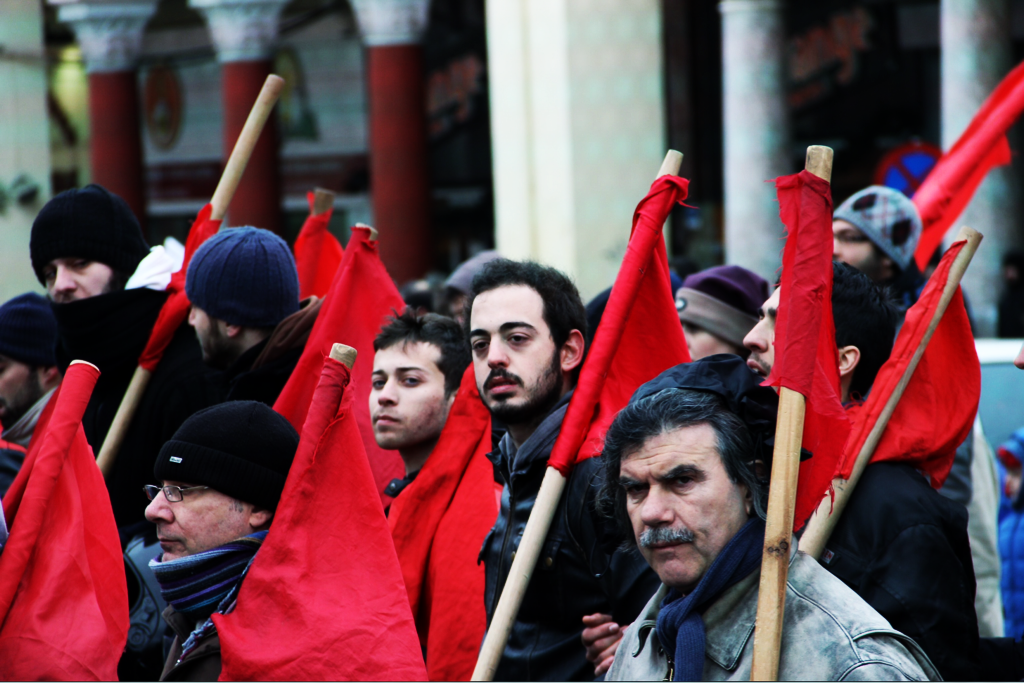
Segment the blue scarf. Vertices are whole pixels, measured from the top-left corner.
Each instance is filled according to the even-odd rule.
[[[762,556],[766,523],[756,516],[748,521],[723,549],[699,582],[694,590],[684,597],[677,589],[671,589],[661,604],[656,626],[656,632],[665,652],[674,653],[675,681],[702,681],[705,655],[705,628],[701,613],[708,604],[759,567]]]

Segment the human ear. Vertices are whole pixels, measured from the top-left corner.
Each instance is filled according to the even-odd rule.
[[[233,339],[237,337],[241,334],[243,328],[240,326],[231,324],[218,320],[216,324],[223,326],[222,329],[223,336]]]
[[[268,527],[273,517],[274,512],[267,509],[256,506],[252,506],[249,515],[248,524],[255,530],[261,530]]]
[[[571,372],[582,362],[585,345],[585,341],[581,332],[575,329],[570,332],[566,341],[563,345],[560,351],[560,356],[561,368],[563,372]]]
[[[850,345],[842,347],[837,350],[838,364],[841,379],[852,375],[859,362],[861,355],[860,350],[855,346]]]

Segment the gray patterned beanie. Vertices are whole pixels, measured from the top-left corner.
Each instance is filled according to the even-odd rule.
[[[900,270],[905,270],[912,259],[922,231],[922,223],[919,212],[913,202],[901,192],[884,186],[873,185],[856,193],[843,202],[833,214],[833,220],[845,220],[865,234],[879,249],[896,263]]]

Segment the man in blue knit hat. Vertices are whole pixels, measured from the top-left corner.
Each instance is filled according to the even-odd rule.
[[[0,306],[0,422],[4,426],[0,437],[0,497],[4,494],[19,470],[39,417],[62,378],[54,354],[57,334],[56,323],[48,302],[38,294],[28,293],[16,297]]]
[[[206,241],[196,252],[189,265],[186,280],[186,293],[192,305],[189,322],[195,330],[207,365],[225,372],[228,388],[227,400],[257,400],[272,406],[299,359],[319,308],[318,301],[309,302],[300,308],[298,275],[294,259],[285,241],[270,231],[253,227],[224,229]]]

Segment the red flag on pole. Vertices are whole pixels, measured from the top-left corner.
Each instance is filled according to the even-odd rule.
[[[344,338],[365,360],[374,357],[373,341],[389,315],[403,310],[405,305],[397,289],[380,260],[377,240],[370,241],[370,228],[356,226],[352,230],[352,236],[332,285],[325,298],[301,357],[273,408],[288,419],[297,430],[301,430],[324,362],[335,340]],[[374,438],[369,410],[372,362],[367,361],[354,368],[354,416],[382,499],[389,500],[381,493],[392,479],[404,476],[404,466],[397,451],[379,449]]]
[[[99,373],[93,365],[73,362],[51,403],[54,407],[46,423],[33,439],[31,454],[3,503],[11,534],[0,556],[0,677],[4,680],[115,680],[129,625],[127,587],[119,539],[106,488],[80,424]]]
[[[837,350],[831,300],[833,273],[832,203],[829,183],[805,170],[797,174],[776,179],[781,218],[787,229],[787,239],[784,251],[779,305],[776,316],[773,366],[764,386],[786,387],[805,396],[806,405],[802,446],[813,455],[800,464],[793,528],[799,530],[814,511],[830,487],[851,424],[841,403]]]
[[[333,211],[333,205],[324,213],[317,215],[313,213],[315,193],[308,191],[307,196],[310,212],[294,243],[294,251],[300,286],[300,298],[304,299],[311,296],[323,297],[329,290],[342,259],[344,250],[335,236],[329,232],[328,227]]]
[[[578,382],[548,464],[567,477],[575,463],[601,453],[606,431],[615,415],[628,401],[637,388],[670,367],[691,361],[674,301],[662,228],[672,208],[686,198],[689,180],[666,174],[656,179],[635,212],[630,240],[591,348],[581,370]]]
[[[486,630],[486,617],[484,601],[484,566],[477,563],[479,549],[497,517],[498,507],[492,463],[485,456],[491,449],[491,416],[480,399],[472,365],[466,371],[438,443],[415,479],[392,504],[388,520],[423,650],[426,654],[427,673],[431,681],[469,680]]]
[[[990,169],[1010,163],[1011,153],[1005,134],[1024,110],[1024,62],[1013,69],[989,96],[955,144],[943,155],[914,195],[913,200],[921,215],[924,229],[914,256],[919,269],[923,270],[947,231],[960,215]]]
[[[242,584],[234,612],[213,616],[222,646],[222,680],[426,680],[426,674],[409,602],[398,561],[355,420],[355,382],[343,364],[329,357],[323,364],[294,461],[268,535]]]
[[[199,213],[190,230],[186,241],[184,261],[180,269],[173,274],[166,290],[171,294],[164,303],[139,361],[141,367],[151,372],[155,370],[175,333],[188,316],[190,304],[185,293],[185,278],[191,258],[202,243],[211,236],[217,233],[221,224],[221,220],[211,220],[212,204],[207,204]]]
[[[961,291],[957,289],[905,389],[871,458],[871,462],[892,461],[907,462],[928,475],[933,488],[941,488],[951,468],[956,449],[971,431],[977,410],[981,388],[980,366]],[[918,348],[938,305],[948,278],[951,264],[967,242],[956,243],[948,250],[917,301],[908,311],[889,359],[881,368],[865,403],[850,409],[853,426],[838,475],[846,479],[850,477],[855,459]]]

